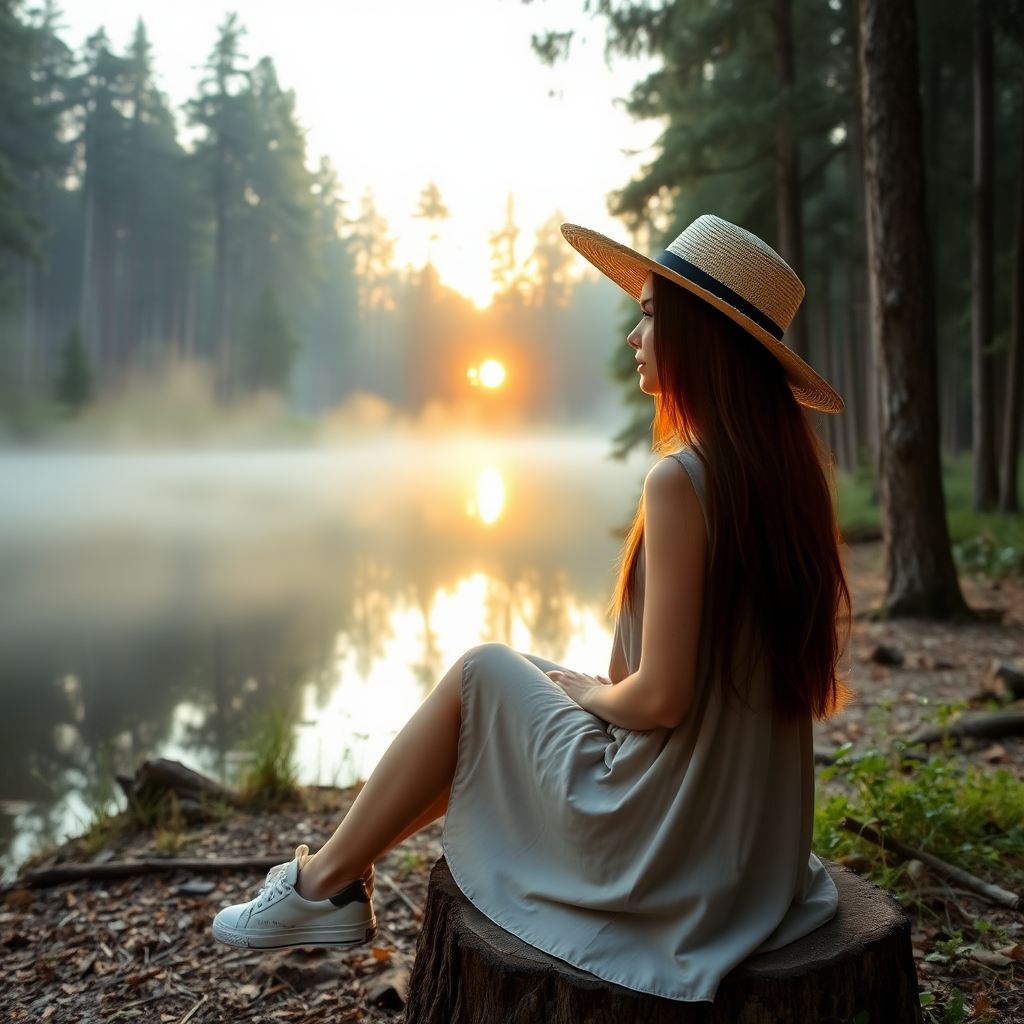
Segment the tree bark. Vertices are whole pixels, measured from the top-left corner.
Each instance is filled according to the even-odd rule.
[[[937,343],[932,262],[926,215],[921,103],[919,98],[916,12],[914,0],[859,0],[861,85],[872,319],[879,369],[879,434],[881,515],[886,575],[882,614],[941,618],[969,614],[961,594],[950,549],[940,468],[937,373]]]
[[[597,1024],[774,1024],[782,1020],[806,1022],[853,1020],[866,1014],[872,1024],[919,1024],[921,1019],[916,973],[912,957],[909,920],[894,899],[846,869],[829,867],[840,895],[837,916],[811,934],[775,952],[751,956],[723,979],[713,1002],[682,1002],[648,995],[601,980],[527,944],[484,917],[457,888],[443,859],[431,874],[424,920],[417,947],[405,1020],[409,1024],[539,1024],[576,1021]]]
[[[1020,142],[1020,161],[1018,171],[1016,216],[1014,228],[1011,291],[1011,316],[1007,363],[1006,396],[1003,429],[1001,489],[999,503],[1000,510],[1006,512],[1019,512],[1017,481],[1021,416],[1022,364],[1024,360],[1024,117],[1022,117],[1022,130]]]
[[[972,506],[976,510],[989,510],[995,505],[998,488],[996,464],[992,341],[993,273],[993,200],[994,178],[993,149],[993,51],[992,28],[988,0],[974,0],[973,54],[973,179],[972,244],[972,434],[973,466]]]
[[[772,15],[774,30],[774,59],[777,85],[782,96],[783,105],[776,128],[776,188],[779,253],[801,280],[804,272],[801,196],[798,144],[793,134],[790,118],[785,108],[795,80],[795,69],[791,0],[773,0]],[[808,360],[809,350],[805,311],[801,308],[790,325],[785,340],[791,349],[804,360]]]
[[[228,159],[227,147],[223,137],[223,129],[219,129],[215,158],[216,160],[214,190],[215,196],[215,268],[214,295],[214,368],[215,392],[220,401],[225,402],[229,399],[231,389],[232,357],[227,321],[227,301]]]

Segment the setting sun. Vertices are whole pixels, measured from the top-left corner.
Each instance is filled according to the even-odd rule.
[[[491,389],[499,387],[505,381],[506,373],[502,364],[492,359],[484,361],[479,368],[471,367],[467,372],[467,376],[474,386],[482,385]]]
[[[487,360],[481,366],[479,372],[480,381],[486,387],[495,388],[501,385],[505,378],[505,370],[501,363],[494,360]]]

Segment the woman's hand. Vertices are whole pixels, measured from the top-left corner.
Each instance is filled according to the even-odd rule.
[[[547,672],[548,677],[562,688],[572,700],[585,710],[590,710],[588,699],[605,687],[612,685],[610,680],[603,676],[591,676],[584,673],[572,670],[563,670]]]

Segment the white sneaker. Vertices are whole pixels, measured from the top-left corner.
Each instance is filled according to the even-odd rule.
[[[368,881],[358,880],[327,900],[313,901],[303,898],[295,889],[300,862],[309,854],[305,845],[297,847],[295,860],[271,868],[256,898],[247,903],[225,907],[215,917],[212,928],[215,938],[231,946],[264,949],[294,946],[357,945],[371,941],[376,934],[376,922],[372,902],[372,875]]]

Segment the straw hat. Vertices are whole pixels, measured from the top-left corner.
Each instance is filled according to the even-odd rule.
[[[794,395],[802,405],[826,412],[841,412],[844,401],[812,368],[781,341],[797,311],[805,293],[804,285],[780,256],[756,236],[714,215],[704,215],[695,220],[654,260],[595,231],[569,223],[561,224],[562,235],[581,255],[638,301],[648,273],[654,271],[710,303],[761,342],[781,363]]]

